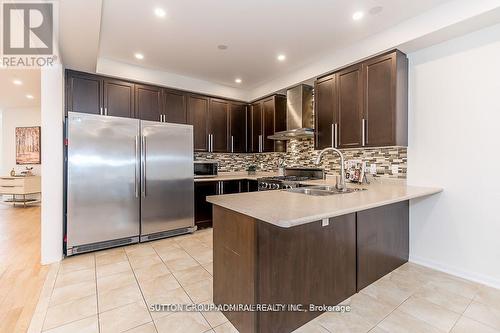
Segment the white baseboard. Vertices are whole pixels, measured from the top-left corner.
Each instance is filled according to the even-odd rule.
[[[486,285],[495,288],[500,289],[500,279],[492,278],[492,277],[472,272],[462,270],[462,269],[428,259],[410,255],[409,261],[416,264],[430,268],[446,273],[468,280]]]

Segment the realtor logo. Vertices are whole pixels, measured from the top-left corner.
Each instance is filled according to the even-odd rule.
[[[3,55],[51,55],[53,52],[53,3],[3,3]]]

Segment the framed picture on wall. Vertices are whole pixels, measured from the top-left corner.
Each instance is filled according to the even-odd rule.
[[[35,164],[41,164],[41,137],[40,133],[41,129],[39,125],[34,127],[16,127],[15,131],[16,141],[16,165]]]

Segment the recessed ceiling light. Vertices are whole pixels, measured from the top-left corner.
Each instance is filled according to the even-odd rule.
[[[277,56],[277,60],[279,61],[283,61],[286,60],[286,56],[284,54],[280,54]]]
[[[223,44],[221,44],[216,47],[220,50],[224,50],[228,49],[228,46]]]
[[[352,19],[356,21],[362,19],[364,15],[365,14],[361,11],[359,11],[355,12],[352,16]]]
[[[238,84],[242,82],[242,79],[240,78],[236,78],[235,81],[235,83],[239,83]]]
[[[26,97],[28,99],[34,99],[34,96],[29,94],[27,94]]]
[[[136,53],[134,54],[135,58],[140,60],[144,59],[144,55],[140,53]]]
[[[166,11],[164,9],[160,8],[155,8],[154,12],[156,16],[160,18],[164,18],[166,15]]]
[[[14,85],[21,85],[24,83],[22,81],[18,79],[14,79],[13,82]]]

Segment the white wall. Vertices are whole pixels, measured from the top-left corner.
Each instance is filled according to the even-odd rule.
[[[500,24],[492,27],[410,54],[410,109],[408,162],[408,183],[438,185],[444,188],[444,192],[433,197],[412,201],[410,207],[410,260],[500,288],[500,214],[498,210],[500,202],[500,179],[498,169],[500,162],[499,148],[500,128]]]
[[[41,68],[41,113],[42,135],[42,193],[41,222],[41,259],[43,265],[61,260],[63,256],[63,139],[63,120],[64,116],[63,101],[63,83],[64,73],[61,65],[50,68]]]
[[[0,142],[0,175],[8,175],[13,167],[19,174],[27,166],[34,167],[33,172],[39,176],[41,172],[41,165],[16,165],[16,154],[15,131],[15,127],[23,127],[40,126],[41,122],[40,115],[40,108],[30,108],[26,109],[22,108],[14,109],[7,109],[0,111],[3,114],[0,118],[0,131],[1,135]]]

